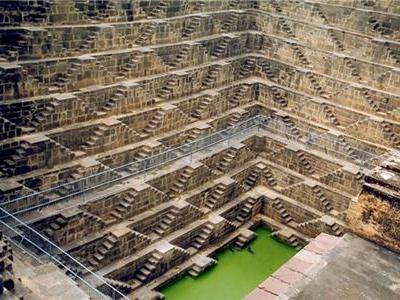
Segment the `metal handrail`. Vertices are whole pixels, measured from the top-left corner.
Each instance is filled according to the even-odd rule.
[[[0,214],[6,215],[14,221],[18,223],[18,228],[21,229],[26,229],[26,230],[34,233],[38,237],[45,242],[50,246],[57,250],[58,253],[63,255],[69,259],[75,264],[87,272],[101,283],[112,289],[114,295],[112,299],[116,299],[116,296],[121,297],[125,299],[130,299],[116,289],[106,281],[106,280],[90,270],[85,266],[46,237],[27,224],[26,224],[2,208],[0,206]],[[91,284],[84,279],[73,269],[69,267],[62,261],[58,258],[47,251],[42,247],[16,230],[5,222],[0,219],[0,223],[4,226],[9,230],[13,231],[18,236],[22,237],[22,239],[41,251],[42,253],[57,265],[60,265],[77,278],[92,290],[99,296],[105,299],[109,298]]]
[[[15,211],[14,214],[19,214],[46,206],[53,203],[59,202],[105,185],[109,185],[150,170],[162,165],[192,154],[192,153],[211,146],[213,144],[207,143],[201,146],[193,147],[215,137],[219,137],[216,142],[222,142],[229,139],[233,136],[251,128],[256,126],[260,126],[267,130],[282,133],[284,137],[289,140],[294,140],[307,146],[313,145],[320,149],[316,144],[321,141],[329,143],[333,143],[335,141],[323,135],[329,132],[324,132],[320,134],[312,133],[302,129],[296,128],[299,132],[310,137],[312,141],[305,142],[300,140],[294,135],[290,133],[290,130],[284,122],[279,119],[274,119],[261,115],[257,115],[226,129],[214,133],[205,137],[202,137],[191,142],[172,148],[142,159],[133,161],[123,165],[116,167],[76,180],[40,191],[36,191],[27,195],[6,201],[2,202],[0,205],[2,207],[38,196],[45,195],[50,192],[58,190],[62,188],[78,186],[78,188],[63,196]],[[329,151],[336,153],[342,157],[346,157],[359,165],[363,166],[367,160],[377,157],[377,154],[371,153],[367,151],[352,147],[356,151],[365,155],[366,159],[360,159],[360,161],[354,161],[354,157],[342,152],[330,149]],[[135,165],[144,165],[144,168],[140,168],[136,171],[126,175],[117,174],[119,170],[128,168]],[[103,176],[107,179],[96,181],[96,184],[90,185],[86,184],[91,180],[96,178],[100,178]],[[165,156],[168,157],[160,162],[149,166],[149,162],[156,160]],[[277,128],[266,126],[271,122],[277,126],[283,126],[287,130],[281,130]],[[190,151],[179,151],[185,148],[190,148]],[[225,134],[229,135],[226,137],[220,137]],[[342,149],[342,145],[338,144]]]
[[[38,206],[48,205],[56,201],[60,201],[78,194],[106,185],[116,182],[163,165],[170,162],[192,154],[192,153],[209,147],[215,144],[228,141],[234,136],[256,127],[261,128],[270,132],[281,134],[285,139],[292,140],[307,146],[315,146],[320,149],[317,143],[310,143],[290,133],[290,129],[285,122],[279,119],[272,118],[261,115],[257,115],[228,128],[195,140],[189,143],[172,148],[149,157],[126,164],[65,184],[61,185],[42,191],[33,193],[7,202],[3,202],[0,206],[0,222],[6,229],[11,231],[14,237],[20,237],[25,241],[37,249],[52,261],[66,269],[77,278],[80,282],[88,287],[92,290],[101,298],[108,298],[103,293],[82,277],[72,268],[38,244],[30,238],[23,234],[31,233],[42,241],[50,248],[57,250],[57,254],[67,258],[75,265],[83,269],[101,284],[111,288],[113,295],[127,299],[128,298],[112,286],[102,277],[93,272],[53,242],[36,230],[16,217],[16,215],[27,210],[38,208],[37,206],[11,213],[1,206],[16,202],[34,196],[43,194],[49,191],[53,191],[58,188],[76,183],[85,182],[92,178],[106,174],[111,174],[122,168],[126,168],[135,164],[144,164],[146,167],[130,174],[102,182],[97,184],[45,203]],[[326,141],[330,143],[334,143],[336,139],[330,139],[323,135],[327,133],[327,131],[319,134],[308,132],[302,129],[297,128],[300,133],[305,133],[312,137],[313,141]],[[352,148],[363,153],[368,154],[366,160],[382,156],[355,148]],[[332,150],[331,148],[330,152],[336,152],[342,157],[344,156],[353,159],[350,155]],[[148,165],[146,164],[155,160],[157,163]],[[166,157],[169,159],[162,159],[158,163],[157,159]],[[10,220],[15,222],[12,227]],[[1,219],[8,219],[7,223]],[[361,164],[365,164],[365,159]]]
[[[167,154],[172,153],[186,147],[217,136],[227,133],[233,129],[239,128],[239,131],[238,133],[234,133],[234,135],[249,129],[255,126],[258,126],[260,121],[260,116],[256,116],[243,121],[232,127],[214,133],[205,137],[202,137],[192,142],[181,145],[142,159],[133,161],[129,163],[116,167],[79,179],[63,184],[52,187],[41,191],[37,191],[11,200],[2,202],[0,207],[24,200],[34,196],[39,196],[49,192],[56,191],[61,188],[70,186],[81,183],[85,183],[93,178],[108,174],[116,173],[119,169],[125,169],[133,165],[140,165],[141,163],[145,163]],[[105,180],[107,181],[93,187],[89,187],[83,190],[73,192],[65,196],[55,199],[55,201],[63,200],[80,194],[85,191],[118,181],[134,176],[150,169],[149,167],[144,170],[141,170],[125,176],[121,176],[112,180]],[[189,152],[185,153],[181,153],[180,157],[173,158],[175,160],[187,156],[194,152],[210,146],[212,144],[208,144],[199,148],[193,149]],[[228,138],[220,139],[219,142],[229,139],[233,135],[231,134]],[[170,162],[171,160],[159,164],[159,165]],[[244,124],[247,127],[240,129]]]

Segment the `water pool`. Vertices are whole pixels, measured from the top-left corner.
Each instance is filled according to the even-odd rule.
[[[167,300],[217,300],[228,299],[230,300],[241,299],[251,291],[288,260],[299,251],[298,250],[274,239],[270,236],[271,231],[263,227],[259,227],[254,231],[259,235],[250,245],[250,249],[237,250],[230,248],[226,248],[217,252],[214,258],[218,260],[218,264],[196,278],[186,275],[166,285],[159,290],[164,294]]]

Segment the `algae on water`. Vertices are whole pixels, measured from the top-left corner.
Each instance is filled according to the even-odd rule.
[[[228,299],[230,300],[241,299],[294,255],[296,254],[297,250],[272,238],[269,230],[263,227],[259,227],[254,231],[259,235],[250,245],[250,249],[245,249],[236,251],[228,248],[218,251],[215,257],[218,261],[217,265],[196,278],[186,275],[179,279],[165,286],[160,290],[165,296],[167,300],[215,300]]]

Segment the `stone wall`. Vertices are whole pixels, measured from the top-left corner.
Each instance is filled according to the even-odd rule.
[[[399,192],[400,159],[398,154],[394,153],[391,157],[380,166],[374,169],[364,177],[363,189],[356,200],[352,202],[348,211],[347,218],[351,231],[352,230],[359,235],[400,253],[400,238],[399,227],[400,223]]]

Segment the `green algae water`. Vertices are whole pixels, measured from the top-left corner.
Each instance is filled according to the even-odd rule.
[[[235,250],[228,248],[223,249],[217,252],[214,258],[218,260],[218,264],[196,278],[186,275],[166,285],[159,290],[164,294],[167,300],[230,300],[241,299],[250,292],[289,259],[296,254],[298,250],[274,239],[270,236],[271,231],[263,227],[258,227],[255,231],[259,236],[250,244],[251,252],[247,249]]]

